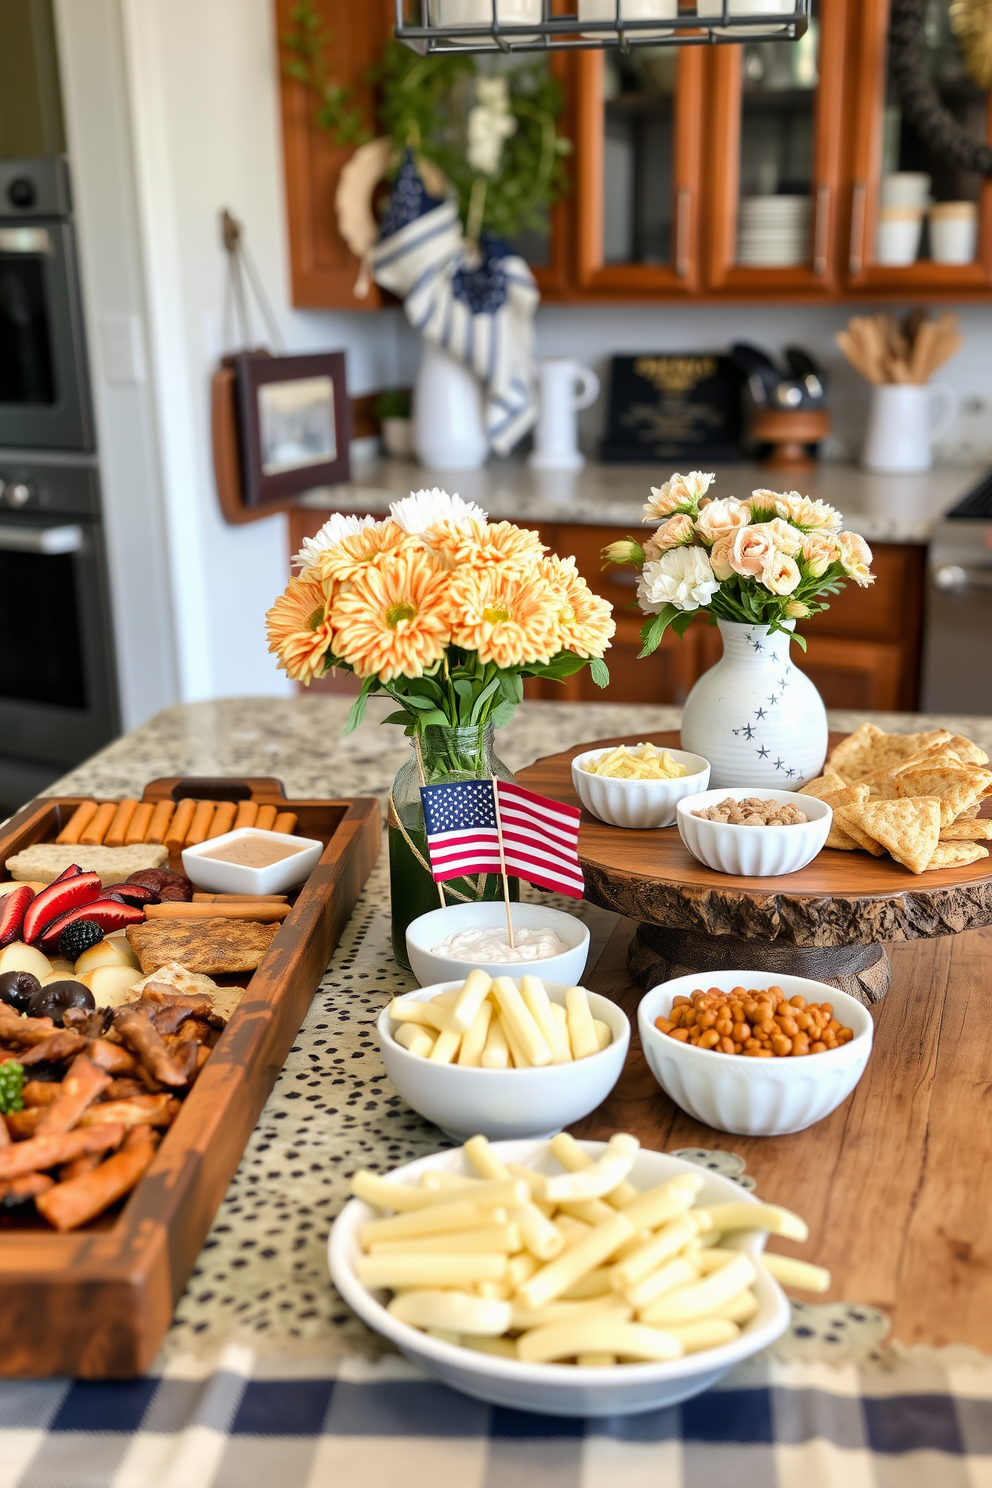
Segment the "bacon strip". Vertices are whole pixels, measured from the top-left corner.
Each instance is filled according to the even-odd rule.
[[[57,1230],[64,1232],[77,1228],[93,1218],[130,1191],[138,1182],[155,1156],[155,1145],[145,1140],[115,1154],[89,1173],[58,1184],[35,1200],[39,1211]]]
[[[169,1126],[178,1114],[179,1104],[172,1096],[164,1093],[158,1095],[148,1094],[136,1095],[125,1100],[109,1101],[93,1106],[82,1114],[79,1123],[80,1129],[90,1129],[120,1122],[126,1127],[142,1124],[154,1126]]]
[[[78,1123],[85,1111],[110,1084],[110,1076],[83,1054],[76,1057],[58,1089],[58,1098],[44,1110],[37,1128],[38,1134],[67,1132]]]
[[[40,1042],[35,1043],[26,1054],[18,1056],[20,1064],[25,1067],[49,1061],[67,1060],[82,1052],[87,1048],[88,1040],[71,1032],[60,1029],[51,1033]]]
[[[19,1142],[34,1136],[46,1108],[40,1107],[31,1107],[16,1111],[10,1112],[6,1118],[9,1133],[14,1142]]]
[[[23,1085],[21,1096],[25,1107],[43,1107],[52,1105],[58,1097],[60,1088],[59,1084],[54,1082],[37,1080],[30,1080]]]
[[[115,1029],[147,1068],[153,1077],[164,1085],[175,1087],[187,1085],[187,1077],[176,1063],[147,1014],[134,1007],[123,1006],[115,1016]]]
[[[0,1009],[0,1040],[11,1043],[26,1044],[36,1044],[47,1038],[55,1030],[52,1018],[34,1018],[18,1015],[14,1010],[5,1007]]]
[[[134,1077],[138,1070],[138,1062],[131,1053],[120,1045],[103,1038],[91,1040],[88,1052],[89,1058],[99,1067],[112,1076],[125,1076]]]
[[[72,1161],[88,1152],[109,1150],[119,1146],[125,1135],[124,1125],[118,1124],[90,1129],[77,1129],[67,1133],[37,1136],[0,1150],[0,1182],[5,1182],[58,1165]]]

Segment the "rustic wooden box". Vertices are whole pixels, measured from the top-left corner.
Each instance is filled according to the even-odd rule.
[[[149,1169],[116,1218],[68,1235],[0,1220],[0,1376],[66,1375],[87,1378],[123,1378],[140,1374],[150,1365],[262,1108],[291,1047],[342,930],[375,863],[381,843],[380,809],[376,799],[286,801],[277,779],[255,778],[242,780],[159,780],[145,788],[146,801],[165,797],[270,801],[298,813],[298,833],[325,841],[324,852],[259,968],[245,979],[246,992]],[[0,877],[6,878],[5,860],[30,844],[53,840],[82,798],[37,798],[0,829]]]

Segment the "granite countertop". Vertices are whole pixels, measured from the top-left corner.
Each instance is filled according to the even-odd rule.
[[[671,470],[656,465],[603,465],[590,462],[579,472],[536,472],[520,459],[493,459],[476,471],[435,472],[408,461],[382,459],[356,465],[350,484],[315,489],[301,497],[298,505],[307,509],[386,513],[391,502],[417,489],[438,486],[481,504],[495,519],[616,526],[636,530],[651,487],[659,485]],[[788,489],[797,485],[803,493],[826,501],[843,512],[847,527],[874,542],[925,544],[936,521],[965,495],[985,472],[980,467],[948,466],[916,475],[877,475],[850,466],[823,464],[806,476],[791,477],[750,464],[717,466],[713,494],[745,496],[756,488]]]
[[[283,781],[288,797],[373,794],[383,799],[394,774],[409,756],[410,745],[396,726],[377,727],[377,721],[393,706],[386,700],[372,699],[363,725],[352,735],[341,737],[351,698],[315,695],[280,699],[260,697],[199,702],[171,707],[115,742],[52,785],[47,794],[139,795],[147,781],[168,775],[274,775]],[[647,734],[679,727],[681,710],[675,707],[527,701],[497,737],[497,753],[512,770],[577,743],[624,734]],[[992,718],[931,716],[889,713],[831,712],[830,727],[846,732],[869,720],[890,731],[909,732],[940,725],[965,734],[992,754]]]

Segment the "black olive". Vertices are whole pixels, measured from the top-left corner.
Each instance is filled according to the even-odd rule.
[[[0,1001],[22,1012],[26,1011],[33,996],[41,990],[40,980],[28,971],[11,971],[0,974]]]
[[[50,1017],[56,1026],[63,1026],[63,1014],[69,1007],[81,1007],[91,1009],[95,1008],[95,1000],[91,991],[80,982],[67,979],[49,984],[40,988],[32,997],[28,1006],[28,1013],[34,1017]]]

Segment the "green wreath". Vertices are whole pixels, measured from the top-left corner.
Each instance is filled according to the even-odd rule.
[[[466,235],[473,240],[484,230],[508,239],[528,230],[547,231],[547,211],[571,186],[565,159],[571,152],[571,142],[557,131],[562,109],[561,87],[541,63],[514,64],[490,75],[472,54],[421,56],[390,38],[379,64],[366,75],[377,91],[376,117],[382,133],[394,140],[397,170],[404,150],[410,148],[442,174],[449,190],[456,195]],[[350,89],[332,82],[325,57],[332,38],[310,0],[300,0],[291,13],[292,29],[281,39],[288,54],[283,70],[312,91],[318,99],[315,123],[330,131],[338,144],[358,146],[372,139]],[[471,167],[466,144],[469,113],[473,106],[479,78],[496,74],[506,79],[508,109],[514,120],[514,130],[503,143],[497,170],[491,175]]]

